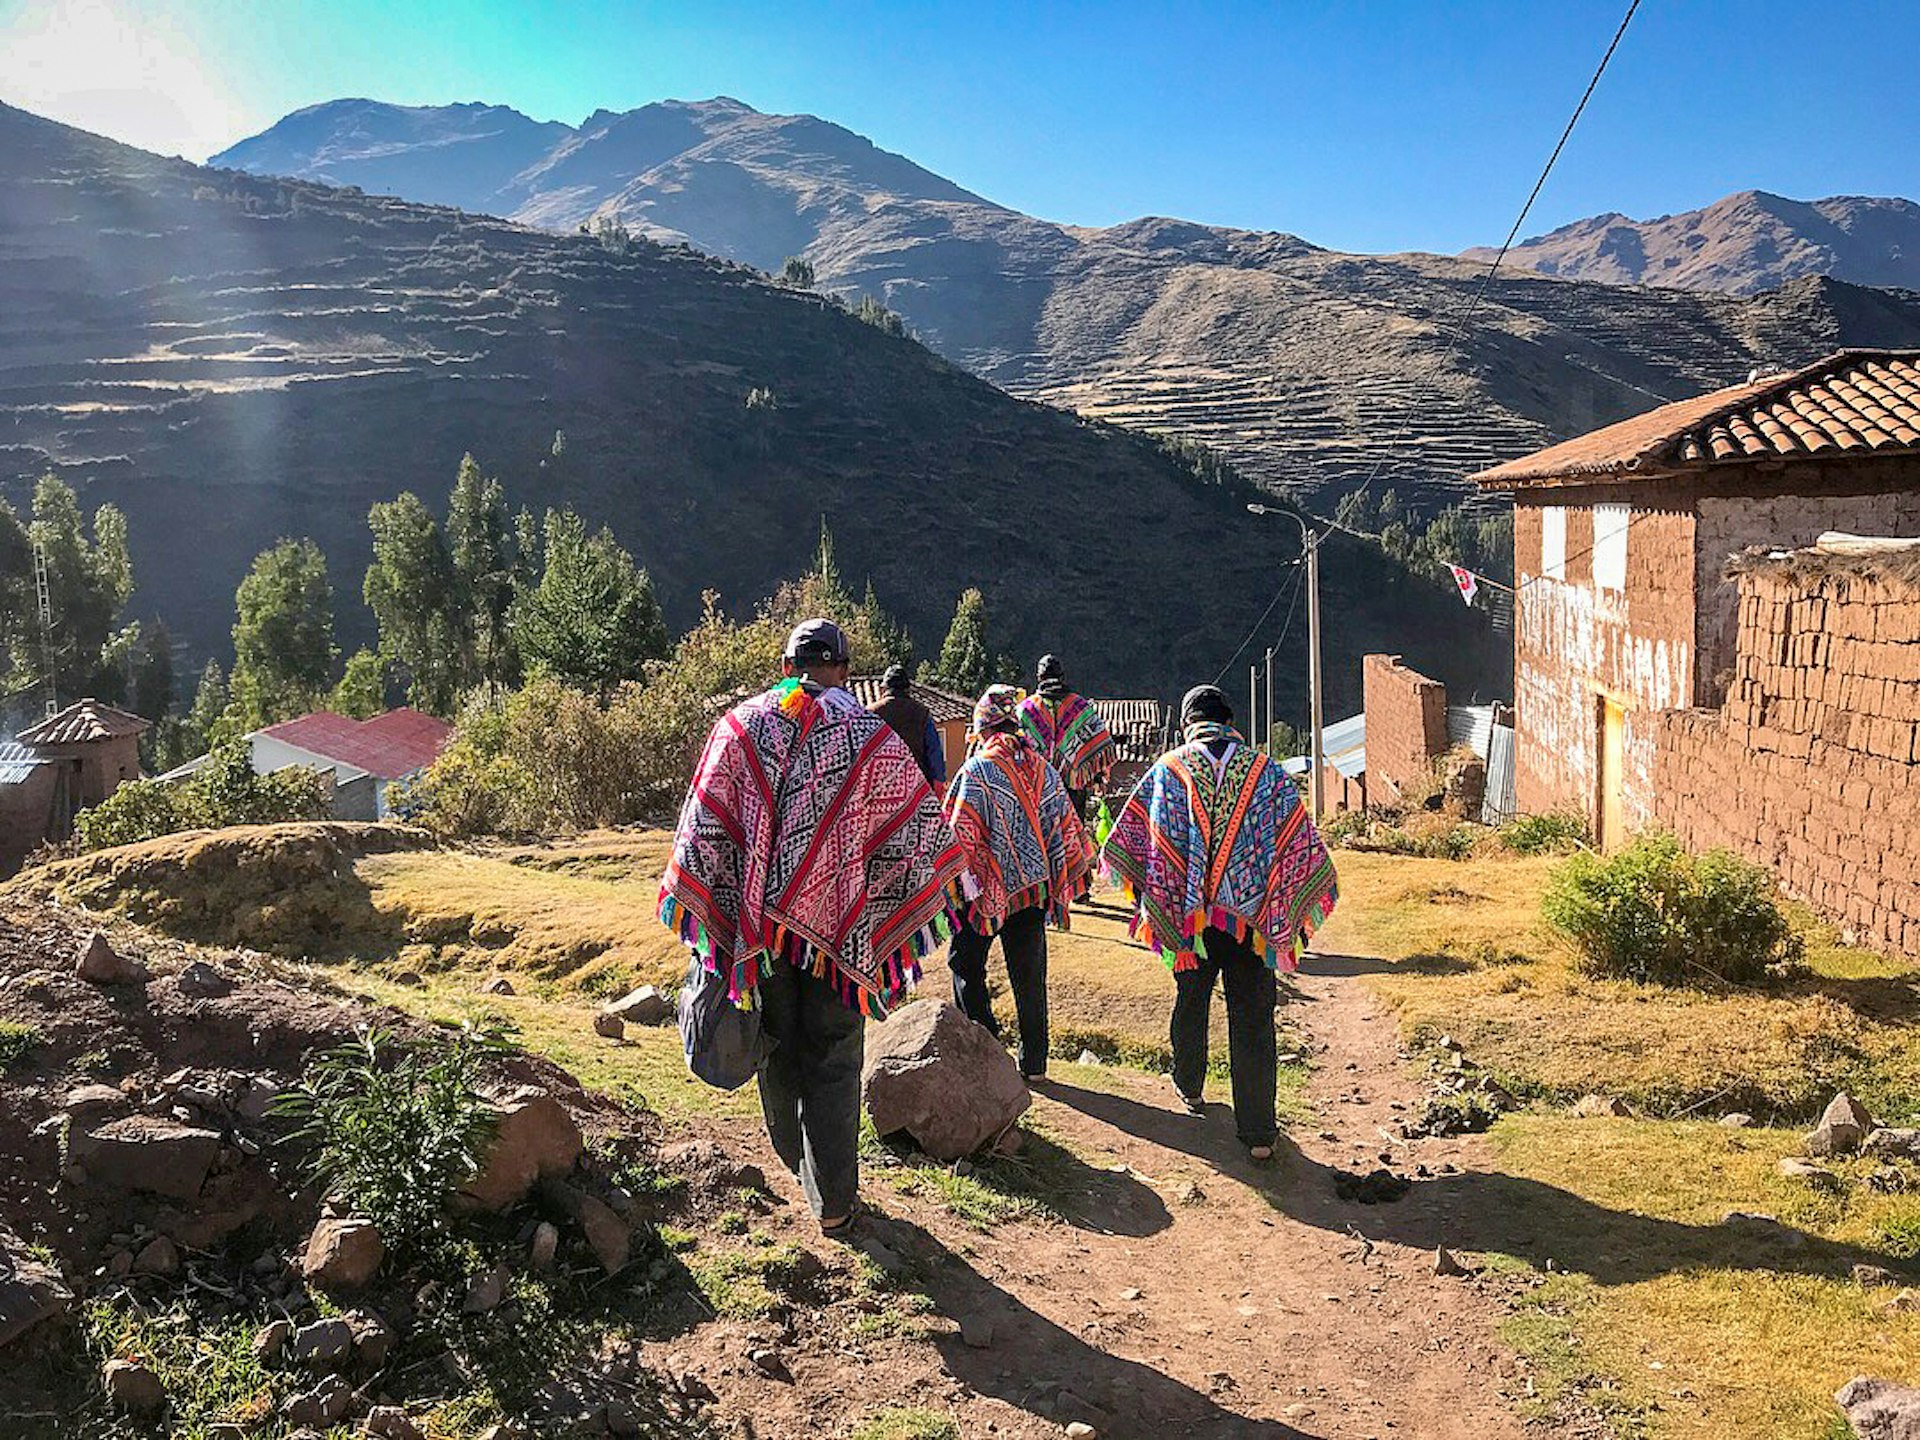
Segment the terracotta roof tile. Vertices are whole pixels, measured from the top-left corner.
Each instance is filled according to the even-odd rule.
[[[1920,351],[1844,350],[1792,373],[1767,377],[1668,405],[1484,471],[1472,478],[1488,489],[1596,478],[1653,478],[1720,463],[1893,453],[1920,453]]]
[[[936,723],[945,723],[956,720],[971,722],[974,701],[963,696],[917,682],[910,682],[910,694],[928,709]],[[882,676],[876,675],[850,676],[846,687],[862,704],[870,708],[887,699]]]
[[[31,747],[95,742],[141,734],[152,726],[144,718],[91,699],[84,699],[20,732],[18,739]]]

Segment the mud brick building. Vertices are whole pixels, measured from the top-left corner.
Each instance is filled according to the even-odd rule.
[[[14,872],[24,858],[44,842],[66,840],[77,811],[104,801],[122,782],[140,777],[139,738],[151,725],[144,718],[86,698],[21,731],[16,742],[0,743],[0,877]]]
[[[1398,656],[1372,653],[1363,659],[1363,688],[1367,751],[1366,770],[1367,797],[1375,805],[1392,804],[1409,791],[1432,790],[1435,761],[1448,750],[1448,708],[1446,686],[1405,666]]]
[[[1654,717],[1653,817],[1693,848],[1726,846],[1775,868],[1785,886],[1864,942],[1920,956],[1920,540],[1903,552],[1847,556],[1826,545],[1784,553],[1756,552],[1735,562],[1738,599],[1734,673],[1721,709],[1669,711]]]
[[[1737,596],[1724,574],[1730,556],[1749,547],[1800,548],[1830,530],[1883,536],[1920,535],[1920,353],[1852,350],[1794,371],[1675,403],[1476,475],[1483,490],[1511,492],[1515,507],[1516,621],[1515,625],[1516,791],[1523,812],[1571,804],[1585,814],[1607,846],[1656,820],[1660,812],[1655,760],[1660,711],[1720,705],[1736,664]]]

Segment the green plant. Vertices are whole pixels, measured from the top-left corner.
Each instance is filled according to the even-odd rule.
[[[44,1042],[44,1034],[36,1027],[22,1022],[0,1021],[0,1074],[9,1073],[24,1066]]]
[[[1505,849],[1516,854],[1526,855],[1571,853],[1591,844],[1591,834],[1584,816],[1570,808],[1517,817],[1498,828],[1498,839]]]
[[[444,1212],[457,1187],[473,1173],[494,1125],[493,1109],[477,1089],[484,1064],[512,1049],[501,1030],[468,1025],[452,1036],[403,1041],[387,1030],[367,1030],[313,1062],[302,1082],[276,1102],[276,1111],[302,1122],[295,1136],[315,1145],[310,1164],[315,1175],[378,1226],[388,1245],[402,1252],[418,1248],[443,1234]]]
[[[74,823],[81,849],[89,851],[142,841],[188,829],[320,819],[330,813],[332,781],[321,773],[298,765],[264,775],[254,772],[247,741],[238,738],[216,744],[199,770],[188,781],[175,785],[140,779],[122,784],[101,804],[82,811]]]
[[[960,1440],[961,1432],[953,1416],[927,1409],[917,1408],[891,1408],[877,1412],[860,1423],[851,1434],[848,1440]]]
[[[1542,903],[1543,919],[1572,944],[1583,968],[1593,975],[1662,984],[1751,983],[1800,960],[1805,947],[1776,898],[1769,872],[1724,850],[1690,855],[1671,834],[1644,835],[1612,857],[1576,854],[1554,874]]]

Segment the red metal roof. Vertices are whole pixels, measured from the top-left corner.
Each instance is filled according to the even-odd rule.
[[[1471,478],[1486,489],[1503,489],[1539,482],[1658,477],[1743,461],[1845,458],[1883,454],[1920,454],[1920,351],[1845,350],[1788,374],[1770,376],[1668,405],[1481,472]]]
[[[402,778],[423,768],[436,757],[452,735],[452,726],[436,717],[405,707],[362,721],[324,710],[264,728],[256,733],[387,780]]]
[[[150,722],[144,718],[91,699],[84,699],[20,732],[17,739],[30,746],[41,746],[96,742],[140,734],[150,728]]]

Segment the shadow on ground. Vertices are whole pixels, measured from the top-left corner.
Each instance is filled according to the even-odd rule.
[[[1512,1255],[1533,1265],[1583,1273],[1602,1285],[1629,1284],[1695,1268],[1742,1270],[1846,1279],[1854,1264],[1879,1265],[1904,1275],[1912,1264],[1884,1252],[1828,1242],[1793,1227],[1761,1218],[1709,1226],[1670,1221],[1609,1209],[1561,1188],[1522,1177],[1478,1170],[1414,1181],[1404,1200],[1372,1205],[1340,1200],[1334,1184],[1350,1173],[1314,1160],[1283,1135],[1271,1166],[1253,1165],[1216,1113],[1202,1121],[1126,1097],[1056,1083],[1049,1092],[1056,1101],[1141,1139],[1190,1155],[1259,1193],[1277,1212],[1319,1228],[1430,1250],[1437,1247]]]

